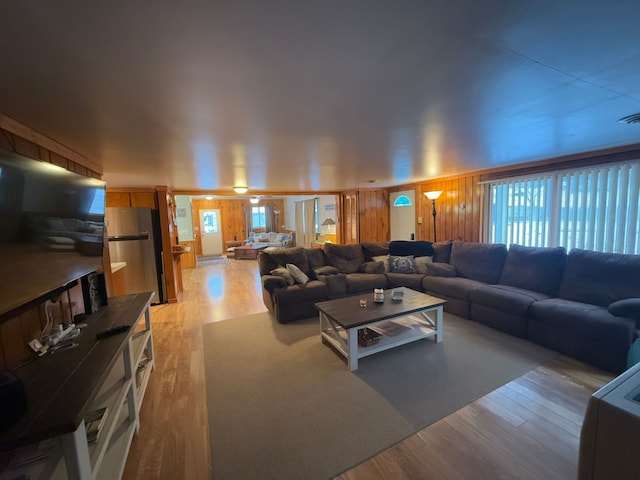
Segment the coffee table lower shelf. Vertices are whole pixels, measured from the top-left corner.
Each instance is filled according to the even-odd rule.
[[[441,343],[443,335],[443,306],[438,306],[405,316],[373,322],[350,328],[344,328],[323,312],[319,311],[322,342],[329,344],[347,359],[349,371],[358,370],[358,359],[371,355],[415,341],[433,337],[436,343]],[[393,335],[383,334],[379,337],[379,342],[368,346],[361,346],[358,342],[358,331],[365,328],[375,329],[391,322],[401,327]]]

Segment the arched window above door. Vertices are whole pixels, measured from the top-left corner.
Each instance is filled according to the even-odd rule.
[[[398,207],[411,206],[411,201],[409,197],[405,195],[399,195],[394,202],[393,207]]]

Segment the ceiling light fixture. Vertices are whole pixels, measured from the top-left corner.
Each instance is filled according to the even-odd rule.
[[[259,198],[257,197],[254,197],[250,198],[250,203],[254,204],[258,204],[259,202]]]
[[[239,186],[234,186],[233,189],[236,193],[241,194],[243,194],[247,192],[249,187],[237,185]]]

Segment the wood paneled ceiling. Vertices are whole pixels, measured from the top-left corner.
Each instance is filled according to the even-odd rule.
[[[95,1],[3,0],[0,27],[2,73],[0,77],[0,112],[72,148],[101,165],[110,187],[168,185],[180,190],[230,190],[234,184],[247,184],[252,191],[293,192],[396,185],[459,173],[640,142],[640,125],[618,124],[617,119],[640,111],[640,2],[636,0],[597,1],[445,0],[344,0],[302,1],[185,0]]]

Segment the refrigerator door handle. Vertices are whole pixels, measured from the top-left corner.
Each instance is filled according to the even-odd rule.
[[[107,240],[116,242],[119,241],[142,240],[148,240],[149,238],[149,234],[142,234],[140,235],[133,235],[111,236],[107,238],[109,239]]]

